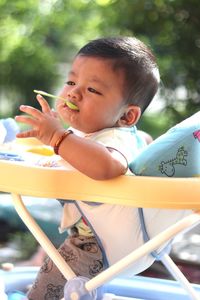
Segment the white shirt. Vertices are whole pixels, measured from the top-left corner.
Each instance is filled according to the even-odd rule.
[[[87,202],[77,201],[77,203],[82,212],[93,228],[101,242],[104,248],[108,262],[111,265],[127,255],[140,246],[144,244],[143,236],[137,208],[127,206],[106,204],[96,205],[92,205]],[[111,147],[122,153],[122,155],[126,157],[128,164],[132,161],[134,156],[146,145],[143,139],[137,131],[135,127],[130,128],[112,128],[103,130],[95,133],[84,135],[83,133],[77,132],[77,134],[102,144],[107,147]],[[166,210],[154,209],[144,209],[144,214],[146,226],[150,237],[154,236],[169,226],[177,221],[185,215],[185,211]],[[65,205],[65,211],[62,223],[62,227],[69,227],[76,223],[81,216],[76,206],[70,203]],[[151,265],[155,259],[150,255],[146,255],[128,268],[128,275],[132,275],[140,273]],[[71,214],[71,220],[69,217],[69,209]],[[126,175],[131,175],[129,170]]]

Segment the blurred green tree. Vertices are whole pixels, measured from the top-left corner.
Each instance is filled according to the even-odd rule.
[[[75,1],[71,0],[67,1],[57,0],[12,0],[8,1],[0,0],[0,101],[0,117],[11,115],[12,116],[18,113],[18,106],[23,103],[38,106],[33,93],[33,89],[42,89],[50,92],[57,87],[60,76],[59,67],[61,63],[69,61],[75,50],[89,39],[98,35],[98,14],[96,2],[85,1],[79,0]]]
[[[171,122],[170,126],[174,123],[179,121],[200,109],[200,62],[199,58],[200,50],[200,4],[199,0],[172,0],[168,1],[162,0],[122,0],[112,0],[107,6],[103,14],[107,22],[101,24],[101,28],[105,33],[107,28],[109,28],[109,33],[118,34],[118,33],[135,35],[140,38],[152,47],[157,57],[160,70],[162,83],[161,86],[161,97],[164,101],[165,111],[168,115]]]
[[[45,20],[40,21],[39,10],[39,2],[30,0],[24,1],[19,0],[15,1],[5,1],[1,0],[0,3],[0,54],[0,75],[1,97],[1,103],[0,108],[2,113],[5,112],[11,115],[15,113],[19,103],[32,103],[33,99],[32,88],[41,84],[45,88],[53,83],[54,77],[54,69],[55,55],[51,49],[45,46],[45,29],[47,25]]]

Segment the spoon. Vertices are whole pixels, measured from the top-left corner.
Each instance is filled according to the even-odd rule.
[[[64,100],[66,104],[69,108],[73,110],[77,110],[78,111],[79,109],[76,105],[71,102],[67,100],[63,97],[57,96],[47,93],[43,91],[37,90],[33,90],[35,93],[45,96],[58,99]]]

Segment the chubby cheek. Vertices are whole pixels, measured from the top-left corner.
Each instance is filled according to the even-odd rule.
[[[65,84],[59,92],[59,96],[64,97],[66,97],[68,93],[69,86],[66,85]]]

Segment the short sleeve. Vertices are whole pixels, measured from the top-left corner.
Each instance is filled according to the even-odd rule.
[[[122,153],[126,158],[129,164],[137,154],[144,148],[146,144],[144,139],[143,138],[138,132],[135,126],[130,128],[112,128],[103,130],[94,135],[91,139],[97,142],[102,144],[107,147],[113,148]]]

